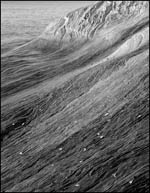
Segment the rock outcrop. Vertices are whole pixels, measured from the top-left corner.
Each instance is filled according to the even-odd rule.
[[[82,41],[93,38],[94,37],[102,33],[101,32],[101,31],[106,30],[113,27],[125,22],[131,26],[135,25],[135,23],[142,19],[146,17],[148,17],[148,9],[149,5],[148,1],[99,1],[89,6],[82,8],[80,8],[74,11],[67,14],[66,17],[62,18],[58,23],[49,25],[41,36],[41,38],[49,39],[52,40],[56,39],[59,43],[61,42],[65,42],[70,43],[76,41]],[[123,27],[125,28],[128,26],[126,25]]]
[[[68,48],[71,49],[77,49],[83,45],[90,42],[94,40],[98,43],[101,43],[104,39],[107,40],[107,45],[110,46],[116,42],[121,38],[124,38],[124,34],[126,36],[127,33],[133,33],[138,29],[144,26],[149,24],[149,1],[99,1],[89,6],[83,7],[69,13],[63,18],[61,18],[59,22],[55,23],[55,22],[50,23],[41,35],[35,39],[28,43],[15,49],[16,52],[20,52],[31,49],[36,50],[41,50],[45,52],[53,53],[60,49]]]

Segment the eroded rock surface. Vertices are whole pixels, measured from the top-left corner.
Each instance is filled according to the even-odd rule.
[[[52,23],[47,28],[37,39],[2,55],[1,72],[2,70],[1,102],[1,190],[11,192],[149,192],[149,7],[149,3],[145,1],[99,1],[89,6],[81,8],[69,13],[56,24]]]

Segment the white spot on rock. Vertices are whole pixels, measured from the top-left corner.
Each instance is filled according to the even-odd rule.
[[[112,177],[116,177],[116,173],[112,174],[114,176]]]
[[[132,184],[133,180],[130,180],[129,183]]]
[[[84,148],[83,151],[86,151],[88,149]]]
[[[60,151],[62,151],[62,148],[59,148]]]
[[[67,23],[69,19],[69,18],[65,16],[64,19],[65,19],[65,23],[63,24],[67,24]]]
[[[24,153],[21,152],[18,154],[22,155]]]
[[[106,115],[103,116],[106,116],[110,114],[108,112],[104,114]]]
[[[77,187],[81,186],[77,183],[77,184],[74,185]]]

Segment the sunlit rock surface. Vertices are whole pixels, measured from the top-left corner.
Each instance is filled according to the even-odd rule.
[[[81,8],[69,13],[57,23],[51,23],[41,35],[35,39],[2,55],[1,78],[1,149],[1,175],[2,191],[17,192],[113,192],[149,192],[149,5],[148,1],[99,1],[90,6]]]
[[[99,1],[88,7],[78,9],[72,12],[67,14],[67,16],[61,19],[60,22],[55,25],[50,24],[41,36],[41,38],[51,39],[55,39],[60,41],[64,43],[72,43],[75,41],[81,41],[93,38],[94,36],[98,36],[100,38],[103,33],[104,36],[104,31],[111,30],[116,32],[116,33],[111,35],[110,40],[114,39],[114,35],[117,33],[121,34],[120,33],[134,26],[143,19],[145,19],[145,22],[148,21],[148,17],[149,5],[147,1],[138,1],[140,2],[134,1]],[[113,28],[121,28],[117,31]]]

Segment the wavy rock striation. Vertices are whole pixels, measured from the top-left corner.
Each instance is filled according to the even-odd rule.
[[[34,40],[2,56],[1,69],[2,73],[1,104],[1,153],[1,176],[2,192],[78,192],[149,192],[149,8],[149,3],[145,1],[99,1],[90,6],[78,9],[69,13],[57,23],[50,24],[42,34]]]

